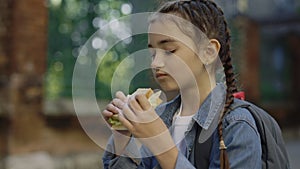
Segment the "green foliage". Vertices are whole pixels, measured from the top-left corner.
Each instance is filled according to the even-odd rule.
[[[49,99],[54,99],[60,97],[72,97],[72,75],[74,67],[80,48],[84,45],[88,38],[96,32],[99,26],[96,21],[102,20],[108,22],[112,19],[120,17],[123,15],[121,11],[121,5],[126,1],[122,0],[101,0],[103,1],[95,0],[49,0],[49,6],[48,49],[48,58],[47,65],[48,67],[46,77],[46,97]],[[113,70],[120,61],[119,59],[113,61],[113,64],[109,63],[106,63],[105,72],[114,72]],[[106,85],[101,88],[108,88],[107,80],[112,73],[108,73],[106,78],[101,79],[97,79],[96,85]],[[114,52],[114,51],[110,51],[108,54],[108,59]],[[122,48],[122,53],[127,54],[126,49]],[[108,97],[106,95],[101,97]]]
[[[90,37],[97,31],[99,27],[104,25],[114,19],[124,16],[128,11],[122,11],[122,5],[126,4],[130,6],[129,2],[125,0],[48,0],[49,11],[48,42],[48,53],[47,70],[45,82],[45,90],[47,99],[56,99],[62,97],[72,98],[72,78],[74,66],[80,50]],[[132,43],[128,44],[121,42],[109,50],[99,66],[95,83],[96,93],[97,98],[111,99],[111,88],[110,84],[114,73],[120,62],[132,52],[143,49],[147,46],[147,36],[140,36],[142,37],[132,38]],[[137,88],[133,86],[148,86],[153,84],[147,79],[149,72],[146,71],[144,75],[138,76],[140,77],[133,82],[131,88]],[[150,1],[147,1],[148,6],[139,5],[137,10],[142,11],[149,6]],[[129,69],[123,71],[124,75],[129,71],[130,67],[126,67]],[[136,39],[140,43],[133,43]],[[114,32],[111,32],[112,35],[107,36],[112,36]]]

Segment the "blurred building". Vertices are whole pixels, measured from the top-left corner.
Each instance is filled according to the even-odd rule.
[[[256,0],[231,0],[227,1],[217,1],[223,8],[226,16],[230,21],[232,29],[233,53],[234,60],[237,64],[237,70],[241,89],[246,91],[246,95],[247,99],[256,103],[266,109],[279,121],[280,125],[287,127],[287,126],[298,125],[298,120],[300,120],[300,115],[297,113],[299,108],[300,98],[299,82],[300,76],[298,72],[300,72],[299,66],[300,53],[297,47],[300,41],[300,1],[294,0],[266,0],[262,1]]]
[[[285,20],[299,17],[299,11],[300,1],[294,0],[266,0],[262,1],[258,0],[232,0],[224,1],[216,0],[216,1],[223,9],[225,13],[225,14],[228,18],[232,18],[237,16],[240,15],[244,15],[248,17],[257,21]]]

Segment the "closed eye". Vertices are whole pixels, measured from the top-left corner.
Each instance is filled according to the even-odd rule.
[[[171,55],[175,53],[176,51],[176,49],[172,50],[165,50],[165,54],[167,55]]]

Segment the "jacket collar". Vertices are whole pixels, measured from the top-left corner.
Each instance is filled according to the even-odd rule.
[[[198,111],[193,117],[193,119],[188,128],[188,132],[193,126],[194,122],[195,122],[204,129],[207,130],[212,127],[213,129],[217,125],[220,115],[225,105],[226,87],[225,85],[220,83],[216,85],[216,86],[207,97],[202,104],[198,110]],[[167,126],[167,127],[171,127],[173,117],[179,107],[181,103],[181,99],[180,94],[173,99],[173,100],[158,107],[157,110],[158,113]]]

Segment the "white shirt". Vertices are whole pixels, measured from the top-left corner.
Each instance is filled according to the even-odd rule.
[[[174,127],[173,130],[172,136],[174,141],[178,148],[179,148],[180,145],[179,145],[184,137],[185,137],[185,132],[186,132],[190,122],[193,116],[194,115],[186,116],[181,116],[181,114],[182,106],[180,106],[179,112],[174,115],[173,124]]]

